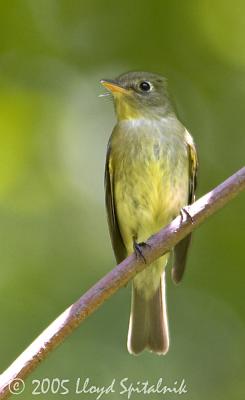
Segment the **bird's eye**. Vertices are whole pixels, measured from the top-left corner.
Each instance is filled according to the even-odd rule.
[[[142,81],[139,85],[140,90],[146,92],[150,91],[152,88],[151,84],[147,81]]]

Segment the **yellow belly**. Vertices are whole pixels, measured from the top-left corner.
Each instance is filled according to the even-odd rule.
[[[166,225],[178,214],[180,210],[187,202],[187,170],[186,173],[186,178],[172,186],[172,182],[168,177],[167,171],[162,170],[159,162],[149,166],[144,171],[136,169],[129,174],[123,174],[115,186],[115,196],[117,207],[117,213],[121,234],[128,253],[129,254],[133,252],[133,237],[138,243],[146,241],[148,237],[155,233]],[[144,292],[144,296],[150,298],[155,292],[159,284],[162,272],[167,263],[169,255],[166,254],[134,278],[134,284],[138,290]]]
[[[112,162],[114,186],[114,202],[121,235],[128,254],[133,253],[133,241],[144,242],[152,235],[169,223],[173,218],[179,214],[181,208],[187,204],[188,194],[188,183],[189,165],[186,147],[181,135],[165,134],[159,129],[153,129],[154,125],[151,130],[125,133],[119,131],[112,141]],[[144,291],[146,297],[150,297],[158,287],[161,275],[168,259],[168,255],[164,255],[152,265],[136,276],[134,282],[138,289]]]
[[[150,236],[169,223],[179,212],[182,207],[187,204],[188,184],[187,169],[182,177],[176,178],[174,183],[168,170],[162,168],[162,164],[157,162],[147,164],[144,167],[135,165],[130,171],[124,170],[124,173],[120,175],[120,179],[115,179],[115,197],[117,213],[121,234],[128,253],[133,252],[133,238],[139,242],[143,242]]]

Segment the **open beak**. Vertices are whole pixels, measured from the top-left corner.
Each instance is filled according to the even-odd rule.
[[[113,94],[122,93],[120,94],[125,94],[129,91],[127,89],[121,86],[116,82],[112,80],[101,80],[100,83],[108,90]]]

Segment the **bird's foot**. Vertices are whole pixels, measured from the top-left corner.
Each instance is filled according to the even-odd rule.
[[[194,222],[193,218],[189,212],[188,210],[188,206],[181,208],[180,213],[181,218],[181,222],[183,222],[187,216],[187,219],[191,220],[192,225]]]
[[[137,243],[135,239],[133,239],[133,245],[135,253],[137,259],[143,259],[144,263],[146,264],[147,262],[145,257],[143,253],[143,248],[146,247],[151,247],[149,243],[143,242]]]

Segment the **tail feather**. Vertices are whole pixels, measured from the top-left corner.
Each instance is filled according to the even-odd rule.
[[[166,308],[165,283],[165,275],[163,272],[159,286],[152,298],[149,299],[145,298],[143,294],[136,289],[134,284],[132,290],[132,301],[128,337],[128,343],[127,343],[129,352],[133,354],[138,354],[144,350],[145,348],[158,354],[164,354],[168,351],[169,345],[168,322]]]

